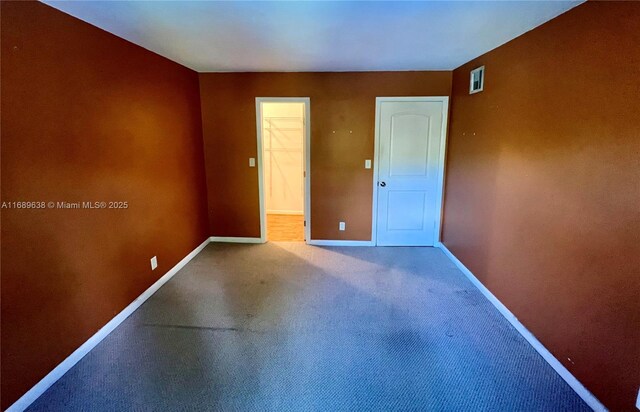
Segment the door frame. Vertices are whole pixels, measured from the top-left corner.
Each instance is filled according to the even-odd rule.
[[[266,209],[264,191],[263,147],[262,124],[262,103],[304,103],[304,134],[303,141],[304,205],[304,219],[305,223],[304,230],[305,243],[309,243],[311,229],[310,209],[311,205],[310,192],[310,144],[311,138],[310,115],[310,97],[256,97],[256,117],[257,139],[257,158],[259,197],[260,215],[260,242],[264,244],[267,240],[266,219]]]
[[[378,166],[379,162],[380,120],[381,102],[443,102],[442,123],[439,163],[436,192],[437,198],[437,207],[436,212],[439,217],[436,222],[436,244],[441,241],[442,218],[443,214],[444,187],[446,152],[448,122],[449,100],[449,96],[411,96],[407,97],[376,97],[375,132],[373,170],[372,229],[371,243],[377,246],[377,217],[378,195]]]

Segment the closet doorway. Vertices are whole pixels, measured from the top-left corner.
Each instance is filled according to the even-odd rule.
[[[261,241],[278,241],[301,242],[309,240],[309,172],[309,98],[256,98],[258,142],[258,161],[261,225]]]

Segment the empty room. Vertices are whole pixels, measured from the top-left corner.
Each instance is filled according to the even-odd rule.
[[[0,233],[0,407],[11,411],[640,411],[640,1],[1,1],[0,6]]]

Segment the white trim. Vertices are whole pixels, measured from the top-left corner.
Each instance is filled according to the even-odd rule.
[[[545,360],[567,383],[595,412],[607,411],[607,408],[563,365],[514,315],[490,290],[485,287],[465,265],[452,254],[442,242],[438,242],[436,246],[442,250],[447,256],[458,268],[480,291],[496,308]]]
[[[305,241],[308,242],[311,238],[311,163],[311,121],[310,98],[305,98],[305,112],[304,116],[305,128],[304,151],[305,165],[304,164],[305,176],[305,192],[304,215],[305,222],[304,231]]]
[[[303,167],[305,176],[304,181],[304,219],[306,223],[304,227],[304,234],[305,242],[310,244],[311,222],[310,214],[311,200],[310,189],[311,191],[310,178],[310,149],[311,128],[310,97],[256,97],[256,116],[258,172],[259,192],[260,214],[260,238],[262,243],[267,242],[266,217],[267,212],[265,204],[264,193],[263,149],[262,138],[262,103],[295,102],[304,104],[304,138],[303,142],[304,158],[304,163]]]
[[[260,215],[260,243],[266,242],[266,211],[264,197],[264,183],[263,160],[262,115],[262,108],[261,101],[256,97],[256,119],[257,141],[257,157],[258,179],[259,211]]]
[[[96,346],[136,310],[159,289],[172,278],[175,274],[204,249],[211,240],[207,239],[179,262],[164,275],[160,278],[125,308],[101,328],[28,391],[8,408],[5,412],[20,412],[26,409]]]
[[[436,222],[435,230],[436,236],[434,247],[441,239],[441,230],[443,210],[444,194],[444,181],[445,169],[448,122],[449,100],[449,96],[434,96],[430,97],[412,96],[407,97],[376,97],[375,131],[374,136],[373,180],[372,219],[372,243],[377,246],[377,218],[378,196],[378,174],[380,130],[379,128],[381,104],[383,102],[408,102],[412,101],[427,102],[443,102],[441,134],[441,140],[437,186],[436,192],[438,196],[437,202],[436,215],[440,217]]]
[[[342,240],[310,240],[307,242],[309,245],[320,246],[376,246],[372,241],[364,241]]]
[[[237,243],[249,243],[253,244],[260,243],[265,243],[265,239],[257,237],[223,237],[213,236],[209,238],[209,242],[214,242]]]
[[[436,235],[436,247],[441,241],[442,224],[444,211],[444,199],[446,162],[448,119],[449,105],[449,96],[443,96],[443,107],[442,130],[440,153],[438,177],[438,186],[436,190],[439,198],[437,200],[437,214],[439,217],[436,221],[436,225],[435,229]]]
[[[380,135],[379,120],[380,107],[381,99],[376,98],[375,116],[374,137],[374,156],[372,160],[373,162],[373,179],[372,202],[372,218],[371,241],[373,245],[377,245],[377,217],[378,195],[378,168],[379,146],[379,133]]]

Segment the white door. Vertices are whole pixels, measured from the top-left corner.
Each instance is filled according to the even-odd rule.
[[[377,245],[386,246],[434,246],[438,239],[441,205],[441,193],[443,136],[443,125],[446,113],[446,103],[442,101],[425,101],[405,99],[401,101],[380,100],[377,116],[378,128],[378,177],[376,235]]]

